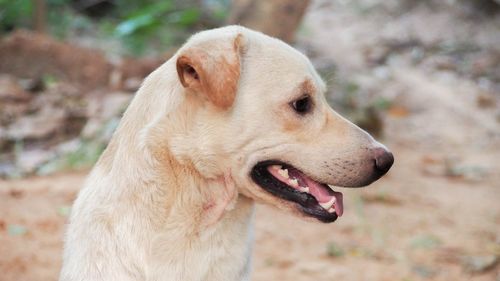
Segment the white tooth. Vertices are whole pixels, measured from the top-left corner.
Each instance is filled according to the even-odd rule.
[[[329,210],[328,208],[328,212],[330,213],[334,213],[335,211],[335,210],[332,206]]]
[[[282,166],[280,165],[273,165],[270,167],[274,170],[281,170]]]
[[[296,179],[292,179],[288,181],[289,184],[294,187],[298,187],[298,180]]]
[[[333,197],[327,202],[323,203],[319,203],[320,206],[327,210],[329,210],[332,206],[335,203],[336,199],[337,198]]]
[[[307,187],[299,187],[299,191],[307,193],[309,192],[309,187],[305,186]]]
[[[277,171],[279,172],[278,173],[285,178],[289,179],[287,178],[289,178],[288,171],[287,169],[281,169]]]

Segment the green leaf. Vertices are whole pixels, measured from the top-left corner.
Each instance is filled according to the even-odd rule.
[[[187,27],[194,25],[195,23],[199,21],[201,14],[200,10],[195,8],[193,8],[184,10],[178,12],[170,13],[167,18],[167,21],[173,24],[177,24],[182,26]]]
[[[127,19],[134,18],[140,16],[147,15],[158,16],[167,12],[172,11],[175,7],[172,2],[173,1],[166,1],[164,0],[156,3],[148,4],[140,8],[135,10],[131,13],[129,13],[126,17]]]
[[[327,255],[331,257],[340,257],[345,255],[345,251],[339,246],[335,243],[334,242],[330,242],[327,246]]]
[[[69,206],[62,206],[58,207],[57,211],[60,216],[67,217],[70,213],[71,207]]]
[[[392,103],[389,99],[382,97],[378,97],[373,103],[375,107],[376,108],[380,110],[386,110],[390,108],[392,104]]]
[[[3,29],[7,27],[25,26],[29,26],[31,23],[31,16],[33,8],[32,1],[28,0],[14,0],[16,1],[8,0],[0,0],[0,28]]]
[[[44,74],[42,77],[42,81],[44,85],[45,88],[49,88],[54,86],[54,85],[58,83],[58,78],[50,74]]]
[[[121,23],[116,27],[115,31],[116,35],[120,36],[121,37],[132,34],[133,33],[142,28],[153,25],[155,22],[155,18],[150,14],[142,14],[144,15],[137,16],[129,19]]]

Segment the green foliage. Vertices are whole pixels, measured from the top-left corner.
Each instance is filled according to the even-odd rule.
[[[165,0],[159,1],[147,0],[143,1],[133,0],[116,0],[114,7],[107,12],[104,16],[97,19],[88,17],[83,11],[78,11],[73,8],[71,0],[46,0],[47,21],[48,31],[57,38],[64,38],[69,35],[78,36],[82,34],[89,34],[99,40],[117,40],[121,42],[128,53],[135,55],[144,55],[146,51],[165,50],[185,40],[188,35],[197,30],[221,25],[228,14],[229,0],[206,0],[202,1],[190,0],[183,1],[175,0]],[[31,28],[33,19],[34,5],[33,0],[0,0],[0,33],[9,31],[16,28]]]
[[[45,175],[53,173],[57,171],[66,170],[82,169],[91,167],[98,159],[101,154],[105,148],[105,144],[101,143],[97,141],[81,141],[78,148],[75,150],[59,156],[45,164],[40,167],[37,171],[37,175]]]
[[[46,74],[42,76],[42,80],[43,86],[44,88],[48,88],[52,87],[57,84],[58,80],[58,78],[50,74]]]
[[[173,10],[174,7],[170,1],[162,1],[162,2],[150,4],[139,9],[135,11],[129,15],[121,22],[116,26],[115,32],[117,36],[127,36],[132,35],[138,33],[149,32],[156,28],[161,22],[160,16],[163,14]]]
[[[63,205],[64,206],[60,206],[57,208],[57,212],[60,216],[64,217],[68,217],[71,211],[71,206]]]
[[[331,242],[327,244],[327,255],[330,257],[341,257],[345,255],[345,253],[344,249],[340,247],[340,246],[333,242]]]
[[[68,8],[57,6],[59,7],[52,7],[49,11],[47,15],[47,20],[49,24],[48,28],[51,34],[60,39],[64,39],[67,35],[72,26],[72,22],[74,21],[74,17],[71,12]]]
[[[114,16],[116,26],[111,34],[123,42],[129,52],[135,55],[141,55],[152,48],[164,50],[171,46],[180,44],[190,34],[195,30],[202,28],[209,28],[222,24],[227,14],[229,3],[227,0],[218,0],[206,1],[205,6],[200,6],[198,1],[191,0],[185,1],[165,0],[160,2],[154,1],[146,1],[139,3],[129,0],[119,0],[116,6],[125,7],[117,10]]]
[[[91,166],[96,162],[103,151],[104,151],[105,145],[100,143],[94,142],[83,142],[80,147],[80,148],[73,152],[68,154],[65,159],[66,163],[69,168],[76,169],[85,168]]]
[[[32,10],[33,10],[32,0],[0,0],[0,30],[7,30],[11,29],[15,27],[28,27],[30,23],[31,19]]]
[[[35,10],[34,1],[30,0],[0,0],[0,33],[9,31],[16,28],[30,28],[33,24],[33,15]],[[50,30],[55,36],[60,38],[64,37],[68,29],[72,27],[72,23],[75,19],[70,7],[71,0],[46,0],[46,4],[47,22]]]
[[[382,97],[379,97],[373,101],[373,104],[376,109],[383,111],[388,110],[392,105],[392,101],[386,98]]]
[[[194,5],[188,5],[190,1],[186,1],[183,5],[175,4],[174,1],[162,1],[160,2],[153,2],[140,7],[126,15],[116,26],[113,35],[121,39],[125,44],[129,51],[137,55],[143,54],[147,46],[151,44],[157,45],[163,49],[184,40],[188,33],[195,29],[197,25],[202,19],[203,13],[200,7]],[[216,16],[212,16],[213,22],[217,21]]]

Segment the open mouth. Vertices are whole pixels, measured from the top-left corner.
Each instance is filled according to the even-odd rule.
[[[252,169],[251,176],[254,182],[273,195],[282,199],[296,203],[302,212],[323,222],[333,222],[343,214],[343,197],[342,193],[334,191],[326,184],[315,181],[304,173],[290,165],[277,161],[265,161],[259,163]]]

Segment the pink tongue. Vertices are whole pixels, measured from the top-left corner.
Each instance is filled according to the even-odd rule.
[[[325,203],[329,201],[332,197],[329,193],[329,191],[322,185],[306,177],[303,178],[306,182],[306,183],[309,188],[309,193],[311,193],[316,199],[319,203]]]
[[[340,217],[343,213],[343,194],[339,192],[335,192],[328,187],[318,183],[312,180],[307,177],[302,178],[305,180],[309,189],[309,193],[313,195],[319,203],[325,203],[330,201],[333,196],[336,200],[334,206],[336,214]]]
[[[336,200],[334,206],[336,214],[340,217],[343,213],[343,197],[342,193],[333,191],[327,186],[321,184],[309,178],[297,170],[293,169],[289,169],[289,175],[294,178],[298,179],[300,186],[307,185],[309,188],[309,193],[314,196],[319,203],[325,203],[330,201],[333,196]],[[268,170],[272,175],[281,181],[287,184],[289,179],[286,179],[270,166]],[[298,189],[298,187],[294,187],[292,188]]]

